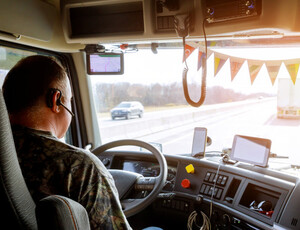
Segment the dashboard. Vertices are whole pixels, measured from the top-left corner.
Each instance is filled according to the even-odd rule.
[[[240,163],[234,165],[223,163],[217,157],[199,159],[183,156],[165,155],[168,166],[168,171],[167,182],[162,191],[163,196],[152,205],[156,212],[177,214],[187,221],[189,214],[195,210],[202,210],[209,215],[210,206],[214,206],[211,219],[212,229],[273,229],[274,226],[281,226],[285,229],[299,229],[299,221],[300,215],[296,208],[300,205],[300,185],[297,177],[284,174],[261,167]],[[120,169],[142,174],[145,177],[156,177],[159,173],[159,165],[151,154],[140,152],[129,152],[124,153],[109,151],[98,156],[108,169]],[[177,227],[181,224],[173,220]],[[186,228],[186,221],[181,227]]]

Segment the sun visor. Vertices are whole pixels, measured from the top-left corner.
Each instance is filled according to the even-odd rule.
[[[42,1],[30,0],[1,0],[0,7],[0,32],[3,34],[13,34],[16,36],[23,36],[43,41],[50,41],[53,35],[53,31],[55,20],[52,19],[57,18],[57,14],[55,7],[49,4]]]

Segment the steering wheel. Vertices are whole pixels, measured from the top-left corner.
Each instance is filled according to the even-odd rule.
[[[93,154],[99,155],[105,151],[112,148],[123,146],[137,146],[146,149],[152,153],[156,158],[159,164],[160,170],[160,174],[156,177],[144,177],[143,175],[136,173],[120,170],[109,170],[113,177],[117,188],[125,216],[129,217],[134,215],[141,211],[153,202],[166,183],[168,169],[165,157],[163,155],[160,151],[153,146],[143,141],[130,139],[125,139],[111,142],[103,145],[93,150]],[[146,197],[138,199],[128,199],[122,198],[127,194],[133,189],[142,191],[145,190],[153,190]]]

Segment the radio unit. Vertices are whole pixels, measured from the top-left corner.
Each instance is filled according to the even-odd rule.
[[[206,0],[204,1],[203,2],[203,14],[209,23],[219,22],[238,19],[246,18],[260,15],[261,13],[261,0],[225,0],[227,1],[221,0]]]

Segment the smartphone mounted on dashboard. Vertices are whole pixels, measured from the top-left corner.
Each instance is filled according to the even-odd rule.
[[[205,151],[207,140],[207,129],[203,127],[195,127],[194,132],[192,148],[192,153],[190,154],[194,157],[198,157],[203,158],[205,155]]]

